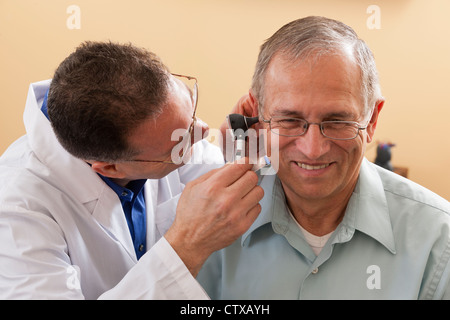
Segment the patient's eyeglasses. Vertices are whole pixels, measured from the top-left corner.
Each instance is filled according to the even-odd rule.
[[[188,129],[180,141],[184,141],[184,145],[181,149],[179,156],[182,160],[184,156],[190,152],[191,144],[191,139],[193,131],[197,121],[196,114],[197,107],[198,103],[198,83],[197,78],[190,76],[172,73],[172,75],[177,77],[185,84],[191,95],[192,102],[194,110],[192,117],[192,121]],[[135,159],[132,160],[127,160],[125,161],[136,162],[163,163],[170,164],[180,164],[172,160],[153,160]]]
[[[300,118],[295,118],[280,116],[276,116],[272,117],[268,120],[262,118],[263,123],[268,123],[271,131],[277,135],[289,137],[301,136],[305,134],[311,125],[318,125],[323,136],[336,140],[350,140],[354,139],[358,136],[360,131],[366,129],[372,117],[373,111],[372,109],[369,119],[365,125],[361,126],[358,122],[352,121],[323,121],[319,123],[309,122],[307,120]]]

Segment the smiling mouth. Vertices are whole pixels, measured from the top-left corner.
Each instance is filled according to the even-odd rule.
[[[329,166],[330,166],[331,163],[324,164],[320,165],[312,165],[299,162],[296,162],[296,163],[300,168],[308,170],[318,170],[326,168]]]

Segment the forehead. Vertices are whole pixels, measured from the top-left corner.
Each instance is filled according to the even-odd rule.
[[[271,61],[266,74],[264,92],[265,97],[264,110],[269,113],[280,112],[302,113],[306,115],[326,113],[343,113],[361,115],[363,108],[363,101],[361,93],[360,70],[352,58],[341,54],[328,54],[319,57],[315,56],[293,61],[281,55],[276,55]]]

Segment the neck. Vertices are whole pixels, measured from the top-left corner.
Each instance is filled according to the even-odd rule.
[[[123,186],[121,187],[126,187],[131,180],[127,179],[110,178],[109,179],[118,185]]]
[[[317,236],[322,236],[332,232],[335,230],[344,217],[346,208],[353,191],[354,185],[353,185],[349,192],[342,193],[335,196],[331,196],[324,199],[314,199],[304,198],[286,189],[285,190],[287,203],[294,217],[301,226],[310,233]]]
[[[124,187],[131,181],[133,180],[129,179],[119,178],[114,178],[107,173],[107,171],[103,170],[98,170],[100,169],[98,168],[103,169],[103,166],[97,166],[94,164],[96,161],[83,160],[87,163],[87,164],[91,166],[91,167],[96,173],[101,175],[107,178],[118,185]],[[100,162],[96,162],[98,163],[100,163]]]

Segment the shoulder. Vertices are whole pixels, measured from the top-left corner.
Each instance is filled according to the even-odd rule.
[[[28,188],[24,188],[37,180],[35,175],[29,170],[27,170],[27,166],[29,166],[30,160],[33,156],[31,150],[28,146],[28,141],[27,136],[23,136],[10,145],[0,159],[0,201],[4,201],[5,197],[11,194],[17,194],[22,196],[27,193]],[[39,168],[39,172],[43,172],[43,168]]]
[[[385,198],[385,203],[392,226],[393,233],[396,240],[396,245],[399,250],[401,246],[410,247],[414,247],[419,251],[428,248],[430,253],[436,256],[435,259],[449,259],[450,257],[447,253],[450,248],[450,205],[448,201],[424,187],[412,181],[394,173],[377,166],[373,165],[381,181]]]
[[[383,187],[389,204],[400,204],[404,207],[399,209],[404,209],[422,211],[431,211],[440,212],[446,215],[450,215],[450,203],[445,199],[426,188],[408,179],[375,165],[373,165],[376,169],[382,181]]]

